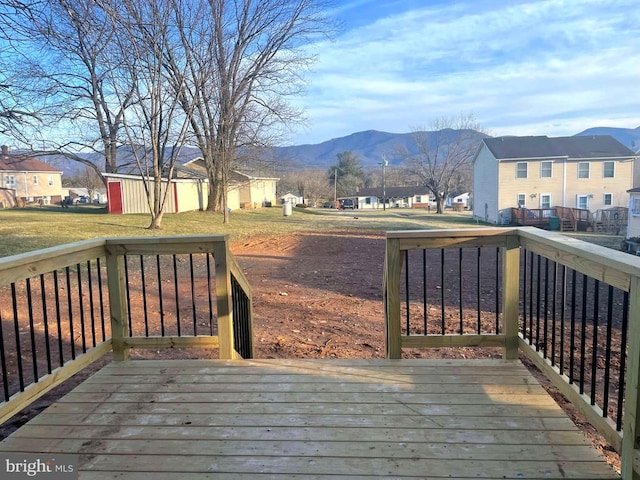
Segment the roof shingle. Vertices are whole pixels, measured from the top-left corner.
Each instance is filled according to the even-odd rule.
[[[484,142],[496,159],[554,158],[586,159],[591,158],[611,158],[634,157],[635,153],[624,145],[609,135],[595,135],[593,136],[549,137],[545,136],[507,137],[484,138]]]

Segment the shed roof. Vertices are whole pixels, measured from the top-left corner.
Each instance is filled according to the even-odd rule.
[[[496,159],[556,158],[583,159],[618,158],[627,158],[634,157],[635,153],[624,145],[609,135],[593,135],[588,136],[554,137],[550,138],[546,136],[503,137],[487,138],[481,140],[492,153]]]

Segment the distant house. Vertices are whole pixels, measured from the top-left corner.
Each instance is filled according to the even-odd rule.
[[[556,206],[593,210],[627,205],[628,197],[627,192],[634,184],[636,158],[635,153],[609,135],[596,136],[582,136],[550,138],[545,136],[484,138],[481,142],[473,161],[473,175],[474,189],[473,214],[475,218],[492,223],[503,223],[509,219],[512,208],[547,209]]]
[[[452,197],[448,197],[445,206],[450,207],[454,204],[462,204],[463,208],[468,208],[469,206],[471,196],[469,191]]]
[[[304,203],[304,201],[303,197],[295,195],[289,192],[284,195],[280,196],[280,203],[282,204],[289,203],[295,206],[295,205]]]
[[[2,146],[0,157],[0,203],[4,207],[10,207],[18,204],[36,202],[43,205],[54,204],[62,201],[62,171],[35,158],[22,154],[11,154],[7,146]]]
[[[228,200],[228,206],[233,209],[240,208],[255,208],[275,206],[277,202],[276,186],[279,179],[272,177],[267,177],[253,176],[236,171],[232,171],[229,179]],[[235,201],[236,195],[239,203],[236,207]],[[232,205],[232,198],[234,201]]]
[[[228,182],[227,201],[227,206],[233,210],[240,208],[260,208],[266,206],[277,205],[276,185],[279,178],[255,176],[237,171],[232,171],[229,176]],[[203,157],[196,157],[186,162],[176,169],[186,175],[200,175],[207,179]]]
[[[626,236],[628,243],[630,252],[640,255],[640,187],[636,187],[628,190],[630,197],[628,215],[628,222]],[[635,239],[631,242],[629,242],[630,239]]]
[[[370,208],[374,209],[383,208],[383,199],[386,197],[387,207],[426,208],[434,205],[434,199],[428,188],[421,186],[414,186],[410,187],[386,187],[384,190],[380,187],[360,189],[357,194],[349,197],[354,199],[358,208]]]

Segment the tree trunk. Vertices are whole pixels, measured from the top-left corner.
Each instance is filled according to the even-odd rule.
[[[438,195],[435,197],[436,205],[436,213],[439,214],[443,214],[444,212],[444,207],[445,201],[444,197]]]
[[[150,224],[147,228],[151,230],[156,229],[161,229],[161,224],[163,216],[163,212],[161,212],[157,215],[152,215],[152,219]]]

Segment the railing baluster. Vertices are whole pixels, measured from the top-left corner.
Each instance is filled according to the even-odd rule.
[[[39,379],[38,370],[37,352],[35,335],[35,331],[33,311],[33,302],[30,277],[26,279],[27,305],[30,343],[31,351],[31,358],[34,383],[37,383]]]
[[[422,276],[423,286],[423,330],[425,336],[428,332],[427,327],[428,329],[428,313],[427,290],[427,268],[426,249],[422,249],[422,270],[423,278]]]
[[[548,309],[549,287],[549,260],[545,257],[544,278],[544,305],[543,328],[543,358],[547,358],[548,331],[548,315],[549,307]]]
[[[458,274],[459,278],[459,286],[458,284],[459,292],[459,334],[462,335],[463,333],[463,272],[462,268],[463,258],[463,250],[461,247],[459,250]]]
[[[581,304],[582,311],[581,322],[580,355],[580,360],[579,383],[580,393],[583,394],[585,390],[584,387],[585,376],[586,346],[586,334],[587,312],[587,297],[588,277],[583,274],[582,289],[582,306]]]
[[[444,335],[446,334],[445,316],[445,257],[445,250],[443,247],[441,250],[441,260],[440,264],[441,268],[440,274],[441,294],[441,334]]]
[[[126,286],[126,297],[127,311],[128,319],[127,317],[128,325],[128,329],[129,337],[133,336],[132,313],[131,305],[130,284],[129,272],[128,263],[128,256],[124,254],[124,271]]]
[[[577,272],[572,269],[572,282],[571,305],[570,330],[570,345],[569,352],[570,356],[569,363],[569,383],[574,383],[575,377],[574,366],[575,368],[575,335],[576,313],[576,302],[577,280]]]
[[[598,348],[598,337],[599,315],[600,282],[596,278],[594,286],[594,293],[595,295],[593,311],[592,340],[591,374],[591,405],[596,405],[596,392],[597,380],[596,376],[597,370]]]
[[[58,346],[59,360],[59,366],[63,367],[64,363],[64,352],[63,347],[62,328],[61,311],[60,306],[59,287],[59,283],[58,272],[54,270],[53,274],[54,280],[54,291],[55,307],[57,327]]]
[[[93,294],[94,296],[93,287],[91,267],[91,262],[89,259],[87,262],[87,273],[89,293],[89,307],[91,324],[92,346],[95,347],[96,345],[96,337],[95,322],[94,307]]]
[[[4,397],[4,401],[8,402],[10,398],[9,383],[8,377],[8,373],[5,350],[4,334],[3,323],[2,311],[0,308],[0,366],[2,369],[2,380]]]
[[[14,336],[16,347],[16,360],[20,387],[20,391],[24,391],[25,386],[22,362],[22,351],[20,339],[20,330],[18,308],[16,288],[16,284],[11,282],[11,289],[14,323]]]
[[[560,322],[561,326],[560,333],[560,346],[559,371],[562,376],[564,373],[564,361],[565,357],[564,353],[565,335],[565,325],[566,303],[566,291],[567,285],[566,270],[566,266],[563,265],[561,268],[562,275],[561,273],[561,303]]]
[[[533,289],[534,283],[534,252],[530,252],[530,259],[529,284],[530,288],[529,303],[530,337],[530,345],[534,345],[534,336],[533,323],[534,311],[533,307],[534,293]]]
[[[157,276],[158,286],[159,308],[160,321],[161,329],[161,336],[165,336],[164,311],[163,299],[162,286],[162,279],[161,270],[160,255],[156,255]]]
[[[605,367],[604,381],[603,404],[603,416],[608,417],[610,383],[611,363],[613,319],[613,309],[614,291],[612,286],[608,286],[607,311],[607,325],[606,334]]]
[[[406,249],[404,253],[405,257],[404,267],[405,269],[405,297],[406,313],[405,311],[406,317],[406,335],[411,335],[410,326],[410,303],[409,280],[409,253]]]
[[[50,343],[50,338],[48,313],[46,295],[45,278],[44,274],[40,274],[40,287],[42,307],[43,325],[44,329],[45,343],[45,351],[47,366],[47,373],[51,374],[52,370],[51,352]]]
[[[206,254],[207,279],[208,304],[209,310],[209,325],[210,335],[214,335],[214,315],[213,311],[212,290],[213,290],[212,286],[211,275],[211,263],[210,265],[211,254]]]
[[[149,330],[148,307],[146,281],[144,259],[144,255],[139,255],[140,263],[140,269],[141,285],[143,308],[143,313],[144,325],[145,337],[149,337]]]
[[[98,274],[97,278],[98,280],[99,302],[100,315],[101,321],[102,339],[103,343],[106,339],[106,332],[104,304],[103,290],[102,275],[102,270],[101,261],[99,257],[96,259],[97,263],[97,268]]]
[[[523,259],[523,272],[522,305],[522,314],[523,318],[522,333],[524,340],[528,339],[531,344],[531,338],[527,334],[527,299],[529,292],[527,286],[527,250],[524,248],[522,257]]]
[[[481,249],[479,246],[477,249],[477,278],[476,282],[477,288],[477,333],[480,334],[481,332],[481,271]]]
[[[77,263],[76,268],[77,279],[78,285],[78,299],[80,318],[81,336],[82,348],[82,352],[86,354],[86,343],[85,320],[84,304],[81,271],[81,265]]]
[[[556,364],[556,348],[557,310],[557,292],[558,284],[557,286],[558,274],[558,266],[557,262],[553,262],[553,274],[552,297],[552,327],[551,334],[551,364],[555,366]]]
[[[190,275],[191,283],[191,295],[192,303],[193,325],[193,336],[197,335],[197,323],[196,300],[195,284],[194,275],[194,271],[193,254],[189,254]]]
[[[501,263],[500,247],[496,247],[496,260],[495,283],[495,334],[500,334],[500,329],[499,325],[501,308],[500,305],[500,283],[501,277],[500,273]]]
[[[180,303],[179,299],[180,295],[179,292],[179,288],[177,268],[177,258],[176,254],[172,254],[173,265],[174,287],[176,311],[177,331],[178,336],[181,336],[181,326]]]
[[[626,351],[628,330],[629,306],[629,293],[624,291],[623,298],[623,310],[621,332],[620,355],[620,372],[618,386],[618,396],[617,407],[616,428],[618,431],[622,431],[623,423],[623,405],[625,393],[625,384],[626,362],[627,356]]]
[[[540,322],[541,288],[541,256],[537,254],[537,268],[536,291],[536,303],[537,301],[536,310],[536,326],[535,343],[536,351],[540,351]]]
[[[65,266],[65,272],[67,292],[67,304],[69,319],[69,332],[71,352],[71,359],[75,360],[76,356],[75,341],[74,325],[73,318],[73,307],[71,289],[71,281],[70,268]]]

